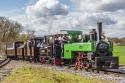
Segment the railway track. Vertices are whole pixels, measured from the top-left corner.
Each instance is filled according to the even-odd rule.
[[[6,65],[12,60],[8,58],[7,58],[3,60],[0,60],[0,69]]]
[[[125,76],[125,68],[124,70],[122,69],[107,69],[102,71],[109,72],[119,74],[124,74]]]
[[[122,66],[120,64],[119,69],[99,69],[98,71],[97,69],[93,68],[93,69],[89,69],[87,70],[89,73],[91,70],[92,72],[96,72],[96,73],[104,72],[106,75],[107,73],[116,73],[116,74],[122,74],[125,75],[125,65],[124,66],[123,65]],[[71,66],[69,66],[69,70],[70,68],[74,68],[74,65]],[[79,69],[78,69],[79,70]],[[83,70],[84,70],[84,69]],[[86,70],[85,70],[86,71]]]
[[[8,63],[12,60],[8,58],[4,59],[1,59],[0,62],[0,81],[7,75],[9,75],[7,74],[11,71],[9,69],[5,69],[4,66],[6,66],[8,64],[10,64]]]

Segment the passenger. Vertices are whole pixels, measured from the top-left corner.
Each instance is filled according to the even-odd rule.
[[[55,37],[54,43],[55,45],[59,45],[60,43],[60,41],[58,37]]]
[[[61,43],[61,56],[62,58],[64,54],[64,50],[63,47],[64,49],[64,44],[67,43],[68,43],[68,38],[65,36],[63,36],[60,43]]]
[[[56,36],[54,42],[54,57],[57,58],[57,57],[60,58],[61,54],[61,43],[59,39],[60,38]]]
[[[43,48],[43,43],[41,42],[37,44],[37,47]]]
[[[63,43],[68,43],[68,38],[65,36],[63,36],[62,39]]]

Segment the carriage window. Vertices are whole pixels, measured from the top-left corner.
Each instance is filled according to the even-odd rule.
[[[17,48],[22,47],[24,47],[24,44],[23,43],[20,43],[16,44],[16,46]]]
[[[8,43],[7,45],[7,49],[12,48],[14,48],[14,43]]]

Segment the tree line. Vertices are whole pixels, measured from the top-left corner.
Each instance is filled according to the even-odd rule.
[[[109,38],[110,40],[114,42],[114,44],[119,45],[125,45],[125,37],[121,38],[117,38],[116,37],[112,38]]]
[[[32,35],[33,37],[35,32],[30,30],[27,31],[27,34],[19,34],[22,32],[23,26],[19,23],[15,21],[11,20],[8,18],[4,17],[0,17],[0,51],[4,49],[5,48],[5,44],[9,42],[20,41],[24,41],[31,37]]]

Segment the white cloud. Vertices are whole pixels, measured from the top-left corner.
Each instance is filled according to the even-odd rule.
[[[97,27],[96,23],[100,21],[103,22],[103,28],[105,33],[109,36],[114,37],[114,36],[121,37],[125,35],[124,31],[125,29],[125,13],[125,8],[123,4],[125,1],[123,0],[69,0],[72,2],[72,6],[70,5],[66,5],[61,3],[60,0],[39,0],[35,3],[26,7],[26,15],[22,16],[13,17],[13,19],[17,20],[21,23],[23,24],[25,30],[29,29],[34,30],[38,33],[36,34],[46,34],[57,33],[61,30],[64,29],[68,29],[73,30],[71,29],[77,30],[81,30],[93,28],[95,28]],[[71,11],[69,10],[70,8],[68,7],[73,7],[75,8]]]
[[[104,11],[108,11],[113,12],[114,11],[121,10],[125,9],[125,5],[123,4],[125,4],[125,0],[115,0],[113,1],[113,0],[107,3],[103,3],[100,7],[100,9]]]
[[[26,12],[29,16],[30,15],[37,17],[43,17],[57,15],[63,15],[68,13],[68,7],[65,5],[59,2],[59,0],[39,0],[33,5],[27,6]]]
[[[84,12],[92,12],[97,11],[95,12],[99,11],[97,9],[100,5],[104,3],[104,1],[102,0],[78,0],[80,1],[75,0],[71,0],[71,2],[75,5],[76,9],[76,10]]]

